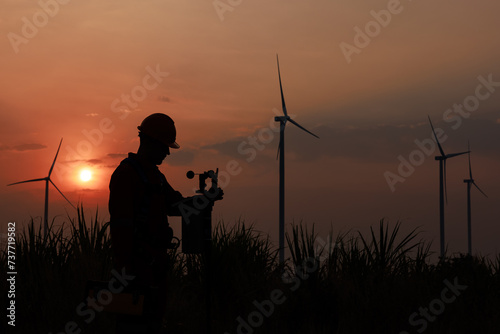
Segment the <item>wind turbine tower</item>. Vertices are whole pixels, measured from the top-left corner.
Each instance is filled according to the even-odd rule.
[[[465,179],[463,183],[467,183],[467,214],[468,226],[467,224],[468,232],[468,255],[470,256],[472,255],[471,236],[471,196],[470,198],[471,185],[474,185],[487,199],[488,197],[478,186],[475,182],[472,175],[470,157],[470,145],[468,145],[468,150],[469,150],[468,154],[469,170],[469,179]]]
[[[429,121],[437,144],[441,155],[435,157],[435,160],[439,161],[439,195],[440,217],[440,248],[441,260],[444,260],[445,252],[445,238],[444,215],[444,210],[445,196],[447,202],[446,179],[446,160],[450,158],[468,153],[468,152],[445,154],[441,145],[438,139],[430,118],[428,115]]]
[[[286,123],[289,121],[296,126],[315,137],[319,138],[318,136],[303,127],[288,116],[284,98],[281,80],[278,54],[277,57],[277,61],[279,80],[282,105],[282,110],[285,116],[276,116],[275,121],[280,123],[280,140],[278,149],[279,161],[279,263],[284,264],[284,216],[285,212],[284,207],[284,201],[285,195],[284,191],[285,183],[285,162],[284,158],[285,154],[284,145],[285,142],[284,135]]]

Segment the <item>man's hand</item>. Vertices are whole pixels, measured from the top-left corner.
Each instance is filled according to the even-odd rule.
[[[216,198],[215,197],[214,201],[221,200],[223,199],[223,194],[224,196],[223,190],[220,188],[218,188],[218,190]]]
[[[222,189],[221,188],[217,188],[215,191],[211,188],[209,191],[205,191],[204,196],[208,198],[210,201],[214,202],[220,200],[222,200],[224,194]]]

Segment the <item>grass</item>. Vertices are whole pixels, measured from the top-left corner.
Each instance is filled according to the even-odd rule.
[[[219,223],[215,225],[209,266],[207,257],[199,255],[186,255],[177,250],[170,251],[168,312],[165,317],[165,325],[170,333],[204,333],[206,327],[207,299],[210,303],[210,324],[214,333],[237,333],[242,321],[260,325],[250,327],[254,333],[399,333],[403,331],[414,334],[423,329],[424,317],[418,316],[420,326],[412,325],[408,320],[412,314],[437,302],[447,283],[456,280],[467,288],[433,320],[426,323],[425,333],[497,333],[500,323],[500,254],[492,260],[481,257],[454,256],[437,263],[430,263],[430,244],[420,240],[416,229],[402,236],[400,222],[392,226],[383,220],[366,235],[356,232],[329,236],[330,243],[321,244],[314,228],[303,223],[292,225],[286,238],[291,257],[283,267],[277,263],[277,250],[267,236],[241,221],[231,224]],[[74,321],[84,333],[108,333],[113,331],[113,315],[100,313],[89,324],[76,311],[82,300],[86,280],[109,280],[112,266],[108,225],[99,222],[98,213],[88,222],[80,206],[76,218],[68,218],[65,224],[55,228],[53,220],[46,238],[33,221],[22,231],[18,231],[16,243],[16,287],[17,323],[14,333],[60,333],[69,321]],[[2,291],[6,291],[6,255],[4,251],[0,255]],[[264,312],[255,305],[267,305],[268,316],[257,317]],[[281,303],[269,304],[278,293]]]

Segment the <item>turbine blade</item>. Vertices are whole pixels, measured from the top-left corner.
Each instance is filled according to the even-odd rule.
[[[39,179],[34,179],[22,181],[9,184],[6,186],[9,186],[17,184],[32,182],[40,181],[44,181],[48,178],[37,178]]]
[[[289,121],[298,127],[315,137],[319,139],[319,137],[313,133],[303,127],[292,119],[290,117]]]
[[[48,177],[50,178],[50,176],[52,172],[54,166],[60,149],[62,142],[63,138],[62,140],[62,137],[57,151],[53,162],[51,167],[49,171]]]
[[[446,158],[450,158],[461,155],[469,153],[469,151],[465,151],[467,152],[455,153],[449,154],[445,156]]]
[[[443,166],[444,170],[444,190],[445,200],[446,204],[448,204],[447,197],[447,186],[446,169],[446,160],[445,158],[443,162],[444,168]]]
[[[440,152],[442,156],[446,156],[440,144],[434,129],[433,125],[431,121],[430,116],[428,116],[429,121],[435,138],[437,144]]]
[[[487,199],[488,197],[479,187],[474,181],[472,181],[473,184]]]
[[[284,98],[282,86],[280,72],[279,62],[278,53],[277,55],[277,59],[278,71],[279,79],[280,89],[282,104],[282,110],[285,116],[288,116]]]
[[[76,210],[76,208],[66,197],[59,189],[50,178],[49,180],[50,182],[57,190],[72,207]]]
[[[280,152],[280,144],[279,142],[278,146],[276,159],[278,160]]]

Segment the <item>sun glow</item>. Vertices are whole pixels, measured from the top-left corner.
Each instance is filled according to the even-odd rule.
[[[91,180],[92,176],[91,170],[85,169],[80,172],[80,177],[81,181],[86,182],[90,180]]]

